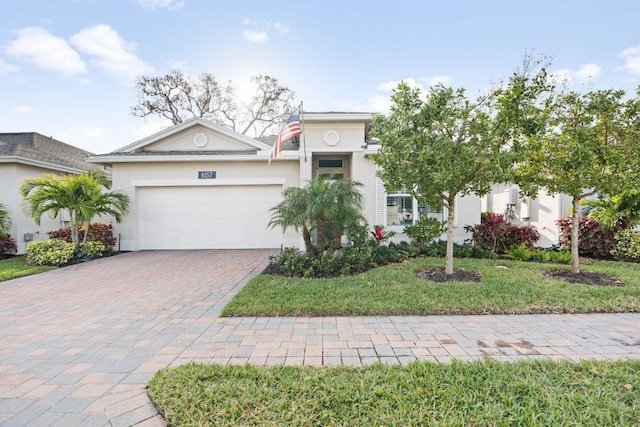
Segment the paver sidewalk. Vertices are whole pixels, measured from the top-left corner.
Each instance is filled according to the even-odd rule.
[[[237,251],[138,252],[0,283],[0,425],[7,426],[130,426],[163,426],[163,421],[145,394],[145,385],[158,369],[194,360],[209,363],[232,364],[359,365],[377,362],[403,364],[416,360],[446,362],[454,358],[465,360],[489,358],[504,360],[538,357],[577,360],[588,358],[640,358],[640,314],[476,316],[342,317],[310,318],[218,318],[221,309],[250,277],[262,271],[272,250]]]

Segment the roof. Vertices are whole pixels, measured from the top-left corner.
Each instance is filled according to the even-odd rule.
[[[177,156],[187,156],[200,155],[204,156],[209,155],[226,155],[230,156],[237,155],[256,155],[256,150],[199,150],[195,151],[181,150],[168,150],[166,151],[145,151],[123,152],[116,152],[91,156],[97,159],[104,157],[124,157],[137,156],[144,157]]]
[[[0,159],[29,163],[58,168],[63,170],[72,171],[86,170],[90,168],[90,164],[87,161],[87,157],[94,153],[89,152],[49,137],[33,132],[26,133],[0,133]]]

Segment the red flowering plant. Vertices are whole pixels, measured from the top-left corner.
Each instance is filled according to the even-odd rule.
[[[374,229],[371,233],[373,237],[376,241],[379,244],[387,240],[395,235],[395,232],[391,230],[385,230],[383,226],[379,225],[374,225]]]

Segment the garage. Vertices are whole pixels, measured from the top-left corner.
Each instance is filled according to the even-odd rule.
[[[270,217],[270,209],[281,200],[282,185],[230,185],[228,186],[187,186],[138,188],[139,249],[146,250],[187,249],[234,249],[279,248],[284,241],[281,228],[270,229],[266,227]]]

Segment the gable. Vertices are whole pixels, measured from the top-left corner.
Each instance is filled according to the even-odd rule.
[[[177,133],[168,136],[152,143],[144,147],[141,151],[162,151],[164,152],[171,151],[242,151],[246,150],[257,151],[256,147],[238,139],[204,126],[200,124],[196,124]]]
[[[193,118],[114,151],[112,154],[160,153],[204,153],[223,152],[256,152],[262,150],[270,150],[270,146],[261,142],[209,121],[201,118]]]

